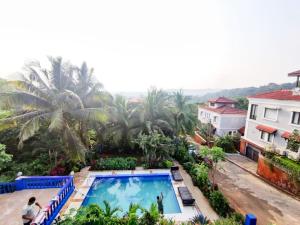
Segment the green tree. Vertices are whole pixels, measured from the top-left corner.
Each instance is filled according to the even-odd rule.
[[[174,106],[173,110],[174,124],[174,129],[176,136],[188,134],[193,134],[194,131],[197,123],[197,118],[195,114],[192,111],[191,105],[188,104],[187,101],[188,100],[186,96],[185,97],[183,93],[180,89],[180,91],[175,92],[172,97],[173,97]]]
[[[147,163],[149,167],[153,166],[158,162],[162,161],[169,158],[172,154],[174,150],[174,146],[172,142],[172,139],[161,134],[155,130],[152,132],[151,130],[150,134],[144,134],[140,133],[135,141],[142,150]]]
[[[166,135],[170,135],[173,134],[173,128],[171,124],[172,120],[171,108],[169,99],[170,97],[165,91],[159,90],[155,88],[151,88],[148,92],[147,96],[140,105],[137,110],[139,114],[145,132],[149,132],[153,130],[157,130],[157,131]]]
[[[226,135],[222,137],[218,137],[215,143],[216,146],[222,148],[225,152],[230,153],[236,152],[235,141],[233,136],[229,135]]]
[[[249,102],[247,98],[243,97],[239,97],[235,100],[237,101],[236,106],[237,108],[245,110],[248,110],[248,106]]]
[[[6,163],[10,162],[12,159],[12,155],[8,154],[5,152],[6,148],[6,146],[2,144],[0,144],[0,172],[6,165]]]
[[[292,150],[290,151],[298,152],[300,145],[300,135],[299,131],[295,129],[288,139],[287,148],[288,149]]]
[[[217,166],[219,162],[225,159],[225,154],[222,148],[218,147],[215,146],[211,148],[211,149],[205,146],[201,149],[200,150],[200,154],[202,157],[206,157],[211,160],[213,164],[212,169],[212,179],[213,189],[215,185],[215,174],[217,170]]]
[[[2,107],[8,107],[14,111],[14,116],[1,120],[2,124],[13,121],[21,122],[22,126],[19,136],[19,148],[23,148],[23,142],[34,136],[42,124],[46,123],[50,132],[57,132],[61,137],[63,141],[67,155],[74,160],[84,160],[84,154],[88,145],[86,142],[86,129],[82,129],[82,125],[86,122],[94,121],[103,123],[108,120],[107,114],[103,108],[85,108],[82,99],[75,92],[70,89],[79,83],[73,77],[76,67],[68,63],[64,63],[60,57],[55,58],[49,57],[50,65],[50,69],[42,68],[38,62],[26,65],[23,80],[9,82],[17,87],[17,91],[0,93],[0,101]]]

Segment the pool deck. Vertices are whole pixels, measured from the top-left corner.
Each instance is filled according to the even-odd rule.
[[[0,196],[0,204],[1,208],[0,219],[0,224],[3,225],[18,225],[22,224],[21,213],[22,213],[22,209],[27,203],[29,198],[33,196],[36,197],[37,201],[38,202],[44,207],[48,205],[49,201],[55,196],[56,196],[60,189],[54,188],[50,188],[52,189],[34,189],[18,191],[12,193],[2,194]],[[37,207],[36,212],[38,212],[38,208]]]
[[[187,173],[180,167],[180,171],[185,181],[180,182],[176,182],[172,180],[172,184],[182,213],[172,214],[165,214],[165,218],[171,218],[177,221],[186,221],[192,218],[200,212],[212,221],[218,218],[218,215],[213,211],[208,202],[199,189],[193,186],[191,179]],[[166,173],[170,174],[170,170],[166,169],[157,169],[145,170],[141,168],[137,168],[136,170],[108,171],[89,171],[86,168],[79,173],[75,175],[75,183],[76,189],[74,193],[69,200],[66,205],[61,212],[61,215],[65,214],[69,214],[80,208],[82,203],[97,175],[111,175],[134,174],[157,174]],[[183,206],[181,199],[179,195],[177,187],[181,187],[182,186],[187,186],[196,200],[196,206]]]

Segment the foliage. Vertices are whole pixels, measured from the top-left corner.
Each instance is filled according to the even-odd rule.
[[[235,218],[228,217],[230,218],[221,218],[217,220],[212,224],[215,225],[241,225],[243,224],[235,220]]]
[[[216,146],[222,148],[225,152],[229,153],[233,153],[236,152],[235,141],[233,136],[229,135],[226,135],[222,137],[218,137],[215,143]]]
[[[188,99],[185,95],[184,97],[182,90],[175,92],[172,97],[173,98],[174,106],[172,112],[174,119],[174,128],[176,136],[188,134],[193,134],[194,131],[197,123],[197,119],[196,115],[192,111],[192,106],[187,103]]]
[[[141,224],[146,225],[151,225],[155,224],[159,221],[160,215],[156,204],[154,203],[152,203],[149,210],[145,209],[141,210],[143,211],[143,214],[141,218]]]
[[[8,154],[5,152],[6,148],[6,146],[0,143],[0,171],[4,168],[6,163],[10,162],[12,159],[12,155]]]
[[[280,166],[287,170],[290,175],[296,180],[298,179],[300,182],[300,163],[285,157],[274,155],[271,159],[275,164]]]
[[[288,139],[287,148],[288,149],[292,150],[290,151],[298,152],[300,145],[300,135],[299,131],[295,129],[292,133]]]
[[[93,170],[134,170],[136,166],[137,159],[132,157],[122,158],[118,157],[116,158],[110,158],[97,160],[96,162],[92,167]]]
[[[169,158],[172,154],[174,150],[174,145],[171,139],[159,133],[155,130],[149,134],[144,134],[140,133],[138,137],[135,141],[142,150],[147,164],[149,168],[161,161]]]
[[[171,168],[173,166],[173,162],[169,160],[164,160],[166,161],[162,161],[164,162],[162,163],[164,168]]]
[[[220,216],[225,217],[227,216],[230,210],[229,204],[228,203],[226,199],[220,191],[212,191],[210,194],[209,201],[211,205]]]
[[[212,173],[212,183],[214,188],[215,186],[215,175],[217,168],[218,163],[219,161],[223,161],[225,158],[225,154],[222,148],[213,146],[211,149],[205,146],[200,150],[200,154],[202,157],[206,157],[211,160],[213,164]]]
[[[208,182],[209,184],[208,169],[209,171],[208,167],[205,164],[201,163],[202,164],[197,164],[193,166],[193,168],[191,172],[192,174],[196,184],[200,189],[204,191],[205,189],[207,192],[208,188]]]
[[[103,123],[107,121],[107,115],[102,108],[87,108],[85,102],[87,96],[94,91],[94,87],[84,86],[84,93],[79,89],[75,88],[83,86],[82,77],[82,73],[87,73],[86,69],[80,70],[75,66],[63,61],[60,57],[55,58],[49,57],[50,69],[42,68],[39,62],[33,62],[25,66],[25,72],[22,80],[8,82],[16,87],[16,91],[0,93],[1,108],[8,108],[14,111],[14,115],[8,118],[0,120],[2,124],[10,123],[14,121],[22,124],[19,136],[19,143],[18,148],[22,149],[25,141],[34,136],[40,128],[42,124],[46,123],[50,132],[58,132],[63,140],[65,153],[75,161],[84,161],[84,154],[89,144],[87,142],[87,134],[86,123],[91,121]]]
[[[192,218],[191,221],[192,224],[195,225],[199,224],[200,225],[208,225],[209,223],[209,222],[208,218],[204,216],[204,215],[200,213],[200,214],[197,215]]]
[[[208,142],[213,141],[214,139],[214,128],[212,124],[210,123],[202,123],[200,121],[198,127],[200,135]]]
[[[236,102],[236,107],[240,109],[247,110],[248,110],[248,106],[249,102],[247,98],[245,97],[238,97],[237,99],[236,97],[237,104]]]

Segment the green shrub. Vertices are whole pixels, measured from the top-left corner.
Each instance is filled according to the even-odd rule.
[[[97,161],[96,162],[92,167],[92,170],[134,170],[136,166],[136,158],[131,157],[123,158],[118,157],[116,158],[101,159]]]
[[[234,137],[229,135],[225,135],[224,137],[219,137],[216,141],[215,145],[218,147],[222,148],[224,151],[228,153],[232,153],[236,152],[235,142]]]
[[[245,216],[240,213],[234,212],[230,215],[230,218],[234,219],[235,221],[241,224],[244,224],[245,220]]]
[[[183,167],[189,174],[193,168],[194,164],[195,163],[189,162],[185,162],[187,163],[183,163]]]
[[[169,160],[164,160],[166,161],[162,161],[164,162],[162,163],[165,169],[166,168],[171,168],[173,166],[173,162]]]
[[[208,167],[204,164],[198,164],[193,167],[192,173],[195,180],[196,185],[202,190],[208,187],[209,178],[208,175]]]
[[[215,225],[242,225],[242,223],[237,222],[234,218],[228,217],[230,218],[222,218],[217,220],[212,224]]]
[[[225,217],[230,213],[230,208],[227,200],[224,196],[220,191],[214,191],[210,193],[209,201],[211,205],[214,209],[220,216]]]

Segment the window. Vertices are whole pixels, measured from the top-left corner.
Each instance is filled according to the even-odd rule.
[[[291,123],[296,125],[300,125],[300,112],[293,112],[292,114],[292,118]]]
[[[270,108],[265,108],[264,115],[264,117],[265,119],[274,120],[274,121],[278,119],[277,118],[278,109]]]
[[[213,118],[213,122],[217,122],[217,116],[214,116]]]
[[[229,131],[228,134],[231,135],[232,135],[232,131]]]
[[[252,104],[251,106],[250,115],[250,119],[256,120],[257,114],[257,107],[259,107],[255,104]]]
[[[215,103],[210,103],[210,106],[213,107],[215,106]]]
[[[261,140],[268,142],[270,142],[270,144],[273,140],[274,136],[274,134],[266,133],[268,132],[261,131],[261,137],[260,135]]]

